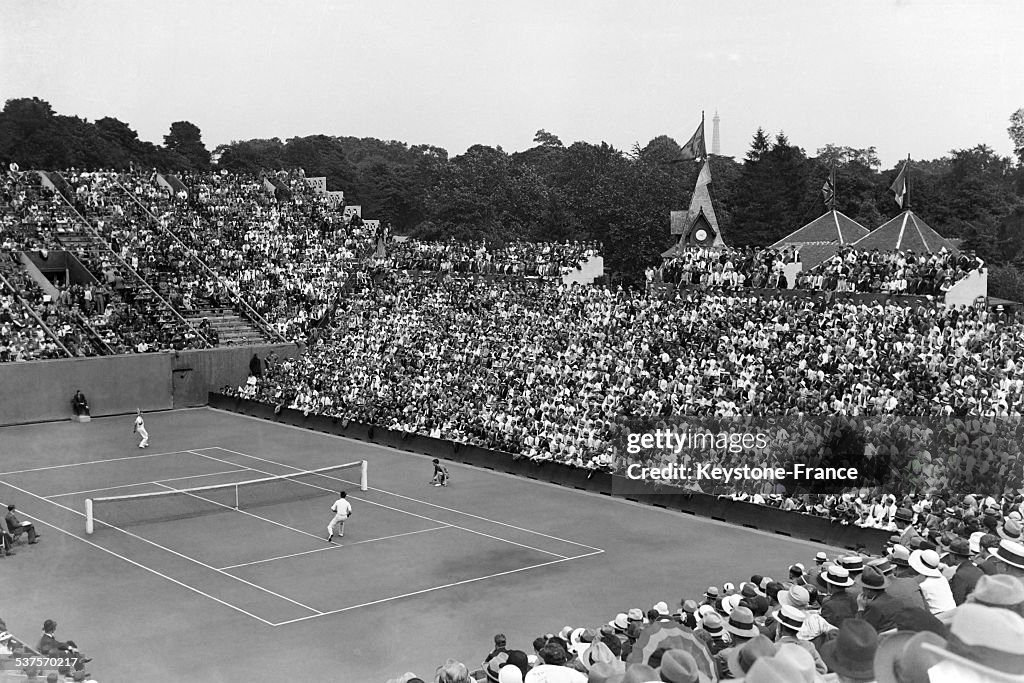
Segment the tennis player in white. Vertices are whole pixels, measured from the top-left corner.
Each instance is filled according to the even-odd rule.
[[[340,525],[339,536],[343,537],[345,522],[352,514],[352,506],[347,500],[345,491],[340,491],[338,500],[333,503],[330,509],[334,512],[334,516],[329,523],[327,541],[333,543],[334,529],[335,525]]]
[[[144,420],[142,416],[141,409],[137,409],[137,415],[132,433],[139,433],[141,440],[138,446],[140,448],[148,447],[148,442],[149,436],[145,426]]]

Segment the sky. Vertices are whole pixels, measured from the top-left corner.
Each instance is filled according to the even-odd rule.
[[[885,169],[907,156],[930,160],[980,143],[1011,156],[1007,119],[1024,104],[1024,52],[1018,39],[1024,19],[1023,0],[632,0],[308,0],[89,0],[0,0],[0,99],[39,96],[59,112],[94,120],[110,115],[130,124],[143,139],[161,143],[172,121],[187,120],[199,125],[208,148],[234,140],[325,134],[376,138],[443,147],[453,156],[474,144],[500,146],[509,152],[530,148],[539,128],[555,134],[565,143],[605,141],[625,151],[663,134],[685,143],[706,112],[709,152],[713,113],[721,115],[721,153],[742,159],[758,126],[774,134],[781,131],[811,155],[828,143],[860,148],[875,146]]]

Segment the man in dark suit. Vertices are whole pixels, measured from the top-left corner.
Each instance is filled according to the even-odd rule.
[[[5,519],[8,529],[14,540],[23,533],[27,533],[30,545],[36,543],[39,537],[32,523],[27,521],[21,521],[15,514],[16,507],[13,503],[8,506],[8,512]]]
[[[854,582],[850,577],[847,569],[838,565],[829,565],[826,571],[819,575],[817,579],[820,587],[828,593],[828,597],[822,601],[821,616],[830,624],[840,629],[844,620],[856,617],[858,610],[856,597],[852,594],[847,592],[847,588],[853,586]]]
[[[88,402],[85,396],[79,388],[74,395],[72,401],[73,411],[76,416],[80,416],[83,415],[88,416],[90,415]]]
[[[83,670],[84,666],[92,660],[84,656],[78,649],[74,641],[63,642],[56,639],[55,634],[57,623],[51,619],[46,619],[43,625],[43,633],[37,648],[41,655],[53,657],[78,657],[77,661],[74,666],[75,670],[79,671]],[[66,676],[70,675],[70,667],[61,667],[61,673]]]
[[[875,567],[867,566],[858,580],[862,588],[858,601],[860,608],[859,617],[870,624],[880,633],[897,627],[897,618],[903,610],[903,606],[898,600],[887,594],[886,590],[891,583],[891,579],[883,574]]]
[[[978,581],[984,573],[972,560],[969,543],[966,539],[958,538],[951,543],[949,552],[951,557],[960,562],[953,576],[950,580],[950,585],[956,605],[962,605],[968,596],[974,589]]]

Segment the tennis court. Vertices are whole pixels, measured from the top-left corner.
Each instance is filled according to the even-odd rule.
[[[95,661],[93,670],[102,680],[157,675],[169,680],[225,681],[251,675],[269,681],[299,675],[312,680],[382,681],[411,669],[425,678],[449,655],[475,664],[487,650],[494,632],[507,632],[514,647],[526,648],[537,633],[571,623],[595,625],[621,609],[695,594],[720,577],[722,566],[737,567],[738,579],[760,570],[782,573],[790,562],[810,559],[818,546],[454,464],[448,488],[429,487],[431,467],[426,457],[206,409],[149,414],[150,449],[137,449],[130,418],[102,418],[89,424],[61,423],[0,428],[0,500],[15,501],[24,515],[37,521],[45,540],[2,565],[25,592],[0,614],[15,632],[29,639],[44,618],[57,618],[64,637],[74,637]],[[355,508],[344,537],[329,545],[325,538],[330,506],[343,488]],[[251,485],[230,485],[348,464],[352,467]],[[94,499],[95,533],[85,534],[86,499]],[[368,488],[360,491],[360,461],[367,461]]]

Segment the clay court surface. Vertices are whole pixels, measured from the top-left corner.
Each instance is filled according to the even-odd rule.
[[[7,588],[0,615],[18,636],[34,641],[46,617],[59,621],[58,637],[73,638],[94,661],[90,669],[101,682],[140,680],[215,682],[300,680],[380,683],[409,670],[429,681],[437,665],[452,656],[475,667],[491,648],[493,633],[506,632],[512,647],[529,650],[533,637],[567,624],[597,626],[621,610],[698,596],[708,585],[764,573],[783,578],[791,562],[809,562],[822,546],[451,463],[452,485],[444,489],[427,485],[432,469],[427,457],[207,409],[147,414],[150,448],[138,450],[131,416],[0,428],[0,501],[16,503],[24,517],[34,519],[43,539],[35,546],[18,545],[16,557],[0,560]],[[231,483],[358,461],[369,462],[369,491],[358,491],[358,469],[312,482],[310,496],[238,510],[215,505],[203,515],[176,514],[174,519],[154,519],[155,500],[108,508],[112,526],[98,524],[94,535],[85,534],[85,499]],[[355,511],[344,536],[329,546],[324,538],[336,487],[346,489]]]

